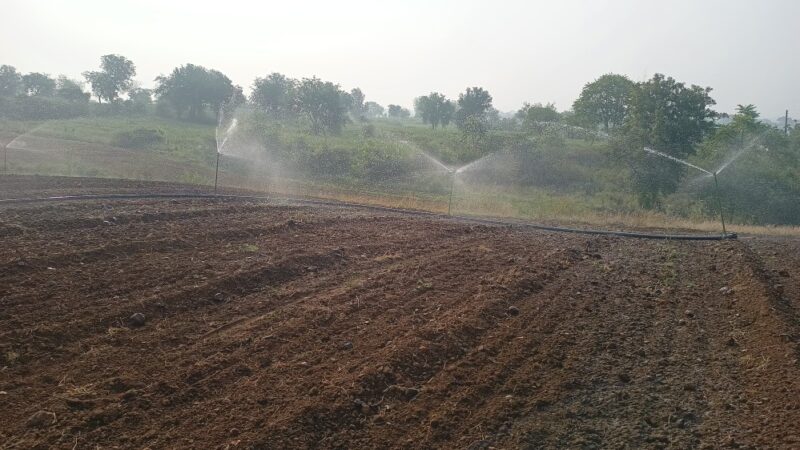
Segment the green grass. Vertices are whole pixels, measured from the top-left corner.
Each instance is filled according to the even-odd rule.
[[[306,125],[256,122],[242,124],[242,135],[256,137],[259,144],[305,170],[297,173],[284,172],[267,175],[253,162],[224,157],[220,179],[223,186],[274,190],[287,193],[447,212],[451,176],[439,170],[425,175],[391,174],[392,162],[400,161],[417,147],[453,166],[458,166],[497,149],[507,148],[534,138],[513,132],[492,132],[482,148],[472,148],[455,127],[433,129],[415,121],[377,120],[369,123],[351,123],[338,135],[327,136],[311,134]],[[632,221],[645,227],[660,223],[708,223],[703,227],[712,228],[717,214],[697,202],[696,196],[685,193],[674,194],[666,210],[671,216],[641,210],[629,186],[627,169],[609,156],[608,142],[571,139],[538,140],[528,155],[527,179],[521,181],[508,176],[518,162],[511,163],[490,180],[474,180],[457,183],[452,207],[455,213],[525,218],[542,221],[561,220],[609,224]],[[216,150],[214,126],[177,121],[151,115],[128,117],[93,117],[42,122],[0,121],[0,143],[6,143],[18,135],[28,133],[42,137],[64,140],[74,147],[84,143],[112,146],[118,133],[144,128],[162,130],[165,141],[143,149],[115,150],[101,160],[93,160],[91,150],[71,156],[62,152],[60,158],[27,156],[27,161],[9,160],[11,172],[157,180],[207,185],[212,183]],[[126,164],[118,164],[117,154]]]
[[[39,122],[0,121],[0,131],[8,135],[31,134],[36,136],[93,143],[105,145],[113,145],[117,134],[121,132],[132,131],[140,128],[161,130],[165,136],[165,142],[148,149],[171,157],[178,160],[196,161],[210,161],[214,159],[216,146],[215,141],[215,127],[210,125],[197,124],[167,119],[154,116],[89,117]]]

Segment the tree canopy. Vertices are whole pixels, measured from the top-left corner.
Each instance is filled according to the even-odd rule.
[[[242,102],[243,96],[240,87],[234,86],[230,79],[219,71],[192,64],[187,64],[176,68],[167,76],[160,76],[156,78],[157,85],[155,92],[159,99],[167,102],[173,106],[179,117],[188,116],[189,119],[197,120],[204,111],[208,110],[215,115],[219,113],[220,107],[226,102],[230,102],[234,99],[233,103]]]
[[[314,133],[330,134],[338,134],[348,121],[346,93],[341,90],[338,85],[314,77],[302,79],[297,89],[297,103],[298,109],[311,123]]]
[[[606,133],[623,124],[628,107],[629,99],[635,84],[623,75],[611,74],[606,74],[585,85],[579,97],[572,105],[578,122],[590,126],[596,126],[601,125]]]
[[[298,82],[279,73],[275,72],[263,78],[256,78],[253,85],[250,97],[251,102],[269,114],[274,118],[285,118],[290,116],[294,110],[294,100]]]
[[[388,112],[388,116],[394,118],[406,118],[410,117],[410,111],[402,106],[394,104],[391,104],[387,106]]]
[[[632,92],[628,109],[623,125],[623,132],[621,148],[626,159],[631,162],[633,179],[638,191],[640,203],[647,208],[657,207],[663,195],[674,192],[686,168],[678,164],[665,164],[660,160],[644,156],[643,147],[649,147],[678,158],[684,158],[695,153],[695,146],[714,129],[713,117],[717,114],[710,108],[716,103],[710,96],[711,88],[703,88],[695,85],[687,86],[661,74],[657,74],[651,79],[637,85]]]
[[[455,111],[455,104],[440,93],[434,92],[426,96],[418,97],[415,101],[414,107],[416,116],[420,117],[425,124],[430,124],[434,129],[438,126],[446,127],[452,121]]]
[[[33,72],[22,76],[23,93],[28,96],[37,96],[46,97],[54,95],[56,87],[56,81],[46,74]]]
[[[136,73],[136,69],[134,63],[123,56],[111,54],[101,56],[101,71],[85,71],[83,75],[91,87],[92,92],[98,97],[98,101],[106,100],[110,102],[116,101],[121,93],[126,92],[132,85],[132,78]]]
[[[10,97],[18,95],[22,88],[22,77],[15,67],[8,65],[2,65],[0,68],[0,96],[5,97]]]
[[[559,122],[561,121],[561,114],[556,109],[555,105],[551,103],[544,105],[541,103],[530,104],[526,102],[520,110],[515,115],[525,125],[540,123]]]

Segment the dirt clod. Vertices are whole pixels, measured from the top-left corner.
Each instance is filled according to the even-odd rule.
[[[134,314],[130,316],[129,321],[132,327],[140,327],[144,326],[146,322],[146,318],[144,314],[142,313],[134,313]]]
[[[520,311],[516,306],[510,306],[507,310],[508,314],[512,316],[516,316],[519,315]]]
[[[35,428],[40,428],[53,425],[56,423],[57,417],[55,413],[48,411],[40,410],[35,413],[29,417],[26,423],[28,427]]]

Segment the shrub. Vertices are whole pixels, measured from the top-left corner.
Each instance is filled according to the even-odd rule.
[[[145,128],[139,128],[132,130],[119,132],[114,136],[113,143],[114,145],[125,148],[146,148],[163,143],[166,139],[163,131],[159,129]]]

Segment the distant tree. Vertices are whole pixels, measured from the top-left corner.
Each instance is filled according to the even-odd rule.
[[[384,107],[377,103],[372,101],[368,101],[364,105],[366,112],[366,116],[370,118],[376,118],[383,117],[385,113]]]
[[[524,124],[533,124],[545,122],[560,122],[562,118],[560,114],[553,103],[549,103],[545,105],[538,103],[530,104],[526,102],[520,110],[514,115]]]
[[[470,87],[463,93],[459,95],[457,117],[457,123],[460,117],[462,121],[465,117],[473,116],[480,119],[485,119],[486,114],[492,106],[492,97],[486,90],[480,87]]]
[[[77,81],[70,79],[63,75],[58,78],[55,95],[66,100],[76,102],[86,102],[90,99],[90,94],[84,91],[81,83]]]
[[[111,54],[101,56],[101,71],[88,71],[83,73],[93,92],[98,98],[100,102],[104,99],[110,102],[116,101],[121,93],[126,92],[132,85],[132,78],[136,73],[136,69],[134,63],[123,56]]]
[[[350,104],[348,105],[351,113],[357,118],[362,118],[366,114],[365,97],[362,91],[358,88],[353,88],[349,94]]]
[[[459,95],[458,104],[458,108],[455,113],[455,121],[457,126],[462,132],[474,151],[478,150],[479,145],[487,133],[489,128],[489,113],[492,109],[492,97],[485,89],[478,87],[470,87],[463,93]]]
[[[653,78],[636,86],[632,92],[628,109],[623,123],[621,140],[617,146],[625,160],[630,162],[633,180],[638,191],[640,204],[647,208],[659,207],[661,196],[674,192],[686,168],[681,165],[644,155],[643,148],[648,147],[682,159],[695,153],[695,146],[714,129],[715,112],[709,108],[716,103],[710,96],[711,88],[703,88],[695,85],[687,86],[661,74],[656,74]]]
[[[573,109],[579,122],[592,126],[602,125],[605,132],[622,125],[628,108],[628,104],[631,93],[635,85],[626,76],[614,74],[605,74],[596,80],[585,85],[579,97],[573,104]]]
[[[40,73],[30,73],[22,76],[23,93],[28,96],[34,96],[45,97],[54,95],[56,87],[56,81],[46,74]]]
[[[294,100],[297,83],[296,80],[289,78],[282,74],[275,72],[263,78],[256,78],[252,88],[250,99],[252,102],[270,115],[275,118],[284,118],[288,117],[292,114],[294,106]]]
[[[451,101],[447,100],[443,94],[434,92],[426,96],[418,97],[415,101],[415,115],[422,119],[423,123],[430,124],[433,129],[440,125],[446,127],[452,121],[455,110],[455,104]]]
[[[410,117],[410,111],[402,106],[394,104],[390,104],[387,108],[388,108],[388,116],[394,118],[406,118]]]
[[[140,87],[130,88],[128,92],[129,102],[134,112],[141,113],[145,113],[147,109],[153,102],[153,90],[141,88]]]
[[[317,78],[304,78],[299,84],[297,90],[297,106],[299,111],[308,118],[311,123],[314,132],[325,134],[331,133],[336,134],[340,133],[344,125],[348,122],[346,94],[335,83],[325,82]]]
[[[15,67],[8,65],[2,65],[0,68],[0,97],[10,97],[18,95],[22,89],[22,77],[16,69]]]
[[[191,64],[186,65],[175,68],[169,76],[160,76],[156,78],[157,86],[154,91],[160,100],[168,101],[175,109],[179,117],[187,117],[191,120],[197,120],[203,111],[210,110],[213,114],[218,114],[222,105],[228,103],[238,103],[244,100],[241,88],[234,85],[228,77],[218,71]]]
[[[456,103],[449,100],[445,100],[440,106],[438,110],[439,115],[439,119],[442,127],[446,127],[454,120],[456,111]]]

